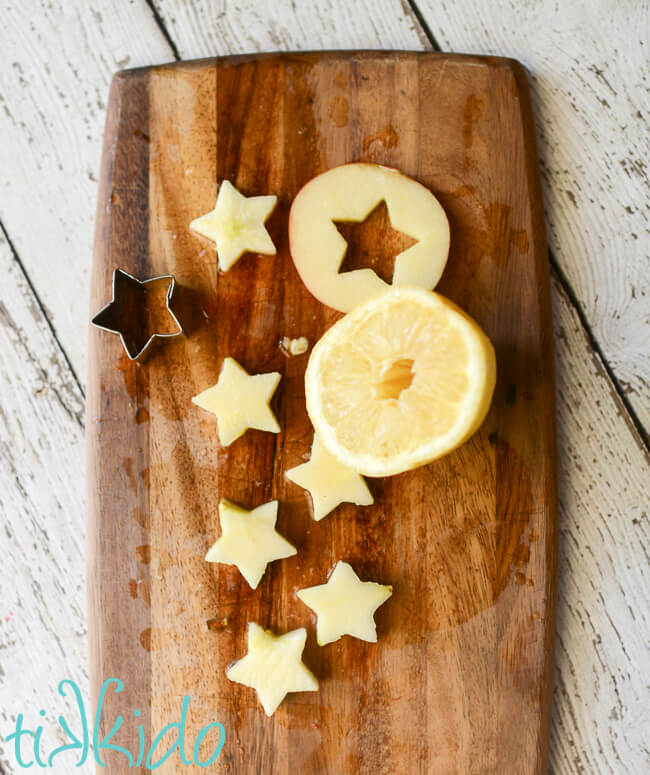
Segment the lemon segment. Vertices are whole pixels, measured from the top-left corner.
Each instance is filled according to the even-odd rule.
[[[360,305],[330,328],[313,348],[305,375],[307,410],[315,430],[330,453],[347,466],[368,477],[393,475],[425,464],[451,451],[462,443],[479,428],[490,406],[496,379],[496,360],[491,341],[474,321],[447,298],[419,288],[401,287],[386,291]]]

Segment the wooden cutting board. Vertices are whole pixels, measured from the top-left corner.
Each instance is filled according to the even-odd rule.
[[[93,313],[110,300],[112,271],[118,266],[142,279],[171,272],[183,290],[187,335],[158,345],[144,366],[128,361],[116,336],[91,328],[88,393],[88,575],[92,684],[95,701],[105,678],[120,677],[125,689],[105,696],[101,728],[105,735],[121,713],[125,722],[113,740],[138,754],[138,723],[149,741],[168,723],[180,720],[183,695],[191,697],[185,736],[189,757],[198,729],[219,720],[227,732],[223,752],[207,771],[235,773],[528,775],[546,773],[553,658],[556,554],[554,369],[548,262],[530,96],[523,68],[511,60],[425,53],[343,52],[233,57],[131,71],[116,75],[110,95],[101,178],[91,300]],[[450,215],[452,248],[439,290],[469,312],[489,334],[497,351],[498,379],[493,406],[480,432],[449,457],[412,472],[370,483],[376,504],[364,509],[345,504],[318,524],[311,519],[308,496],[282,474],[308,457],[313,433],[305,410],[303,378],[308,356],[286,357],[279,345],[283,336],[317,339],[340,316],[315,300],[301,283],[288,253],[287,218],[292,199],[304,182],[332,166],[359,160],[394,166],[430,187]],[[320,692],[290,695],[271,719],[264,715],[254,691],[225,679],[226,666],[246,652],[246,625],[250,620],[279,632],[306,625],[309,635],[304,660],[322,682]],[[315,644],[315,617],[295,596],[296,589],[322,582],[337,559],[350,561],[362,578],[394,585],[394,595],[377,613],[379,641],[373,645],[347,637],[321,649]],[[188,230],[189,221],[214,207],[217,182],[228,178],[246,195],[277,193],[280,202],[268,225],[278,250],[277,257],[245,256],[226,274],[218,273],[214,249]],[[271,564],[257,590],[252,592],[234,567],[205,563],[204,553],[219,534],[217,505],[225,497],[249,509],[276,497],[280,502],[278,530],[299,548],[297,556]],[[232,356],[252,374],[277,370],[283,375],[273,406],[283,430],[280,435],[250,431],[227,449],[219,446],[214,418],[190,404],[192,396],[215,383],[225,356]],[[384,252],[374,264],[380,273],[391,274],[383,219],[360,229],[353,242],[357,266]],[[109,774],[132,772],[122,753],[107,753]],[[157,771],[171,774],[185,771],[177,752]],[[216,738],[208,736],[200,755],[206,759]]]

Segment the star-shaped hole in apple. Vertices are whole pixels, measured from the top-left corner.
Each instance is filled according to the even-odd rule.
[[[104,330],[119,335],[126,353],[131,360],[141,360],[147,353],[156,338],[170,338],[182,334],[182,328],[172,306],[175,284],[174,278],[170,274],[142,281],[120,269],[116,269],[113,274],[112,291],[112,300],[92,318],[92,324]]]
[[[332,221],[347,243],[346,252],[338,273],[345,273],[364,268],[370,268],[386,283],[392,283],[395,257],[415,244],[417,240],[393,228],[385,200],[381,200],[377,206],[371,211],[364,221],[359,222],[343,221]]]

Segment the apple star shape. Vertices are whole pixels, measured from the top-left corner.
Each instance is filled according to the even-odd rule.
[[[289,480],[309,491],[312,499],[314,520],[319,521],[343,502],[349,502],[359,506],[374,504],[374,500],[363,477],[355,471],[341,463],[327,451],[316,433],[314,434],[310,460],[287,471],[286,476]]]
[[[275,530],[278,506],[278,500],[268,502],[250,511],[244,509],[224,499],[219,503],[219,512],[222,534],[206,554],[205,561],[235,565],[247,581],[251,588],[255,589],[265,572],[268,563],[297,554],[297,549]]]
[[[271,398],[282,376],[278,372],[250,375],[232,357],[226,357],[217,384],[192,398],[193,403],[217,416],[219,438],[222,445],[226,447],[246,432],[249,428],[276,433],[280,433],[280,427],[269,405]]]
[[[250,252],[268,255],[276,255],[276,249],[264,225],[266,220],[276,205],[277,197],[273,195],[244,197],[229,181],[225,180],[220,185],[214,210],[193,220],[190,224],[190,229],[215,242],[219,266],[225,272],[246,252]]]
[[[317,614],[317,644],[322,646],[335,641],[346,634],[369,642],[377,642],[374,613],[392,594],[392,586],[387,586],[372,582],[362,582],[348,563],[339,560],[326,584],[308,588],[298,591],[298,597]]]
[[[317,691],[319,684],[315,677],[302,661],[302,654],[306,640],[306,630],[302,627],[277,637],[254,622],[248,624],[248,654],[233,664],[226,672],[227,679],[255,689],[267,716],[271,716],[289,692]]]

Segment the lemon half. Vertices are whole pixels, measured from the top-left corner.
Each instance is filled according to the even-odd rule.
[[[476,322],[445,297],[419,288],[402,287],[389,290],[364,302],[330,328],[312,349],[305,377],[307,411],[315,429],[327,449],[344,464],[367,476],[387,476],[415,468],[448,453],[461,444],[480,427],[490,406],[496,379],[496,359],[491,342]]]

